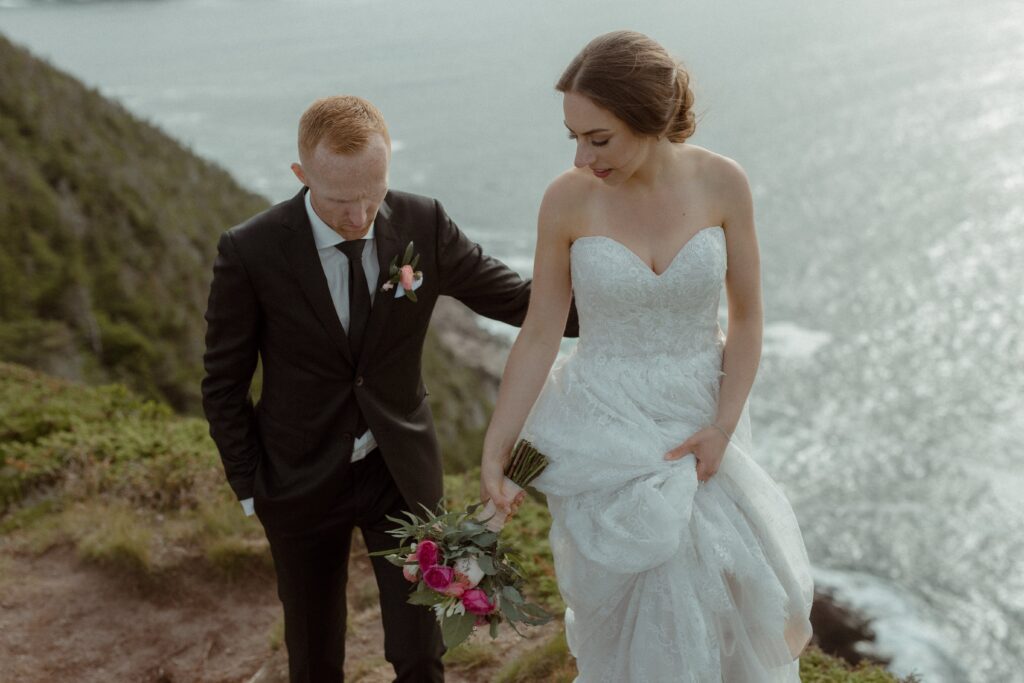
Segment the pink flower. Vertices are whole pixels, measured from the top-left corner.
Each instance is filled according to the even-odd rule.
[[[433,541],[428,539],[421,542],[417,545],[415,553],[418,564],[423,568],[430,568],[437,564],[439,552],[437,544]]]
[[[439,591],[443,594],[458,597],[462,596],[466,590],[470,588],[464,577],[460,577],[454,573],[452,582],[445,588]]]
[[[434,565],[423,571],[423,579],[428,587],[438,592],[444,592],[451,585],[454,575],[454,571],[452,568],[439,565]]]
[[[400,283],[405,291],[413,291],[414,272],[411,265],[405,265],[400,268]]]
[[[406,580],[412,583],[416,583],[419,579],[419,565],[415,563],[410,564],[403,565],[403,574]]]
[[[495,606],[488,598],[486,594],[482,589],[474,588],[464,592],[461,596],[461,601],[468,613],[479,615],[485,615],[489,614],[493,611]]]

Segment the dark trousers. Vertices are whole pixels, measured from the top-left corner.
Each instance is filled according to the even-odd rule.
[[[407,506],[379,453],[375,451],[351,465],[345,492],[330,515],[314,527],[295,534],[267,533],[277,575],[279,596],[283,604],[285,619],[285,638],[291,683],[338,683],[344,680],[345,634],[347,614],[346,588],[351,537],[354,527],[360,527],[369,552],[398,547],[398,540],[385,532],[395,524],[385,519],[385,515],[398,516]],[[444,651],[440,630],[431,609],[407,604],[407,597],[414,586],[403,577],[402,570],[381,557],[372,557],[371,561],[379,591],[385,639],[384,656],[396,671],[396,683],[441,683],[444,679],[441,657]]]

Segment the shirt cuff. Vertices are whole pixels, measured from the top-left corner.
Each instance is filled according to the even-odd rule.
[[[240,501],[244,514],[248,517],[254,515],[254,499],[251,497]]]

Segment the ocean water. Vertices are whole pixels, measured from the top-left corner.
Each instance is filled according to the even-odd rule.
[[[340,91],[365,95],[383,109],[396,142],[391,185],[437,196],[466,232],[525,274],[531,268],[536,208],[547,182],[573,161],[553,83],[566,63],[594,34],[631,27],[658,38],[691,68],[700,120],[694,142],[738,160],[751,178],[757,211],[766,311],[765,353],[750,404],[761,462],[785,489],[797,513],[819,581],[875,615],[880,644],[900,673],[916,670],[935,682],[1024,681],[1024,307],[1024,5],[1018,0],[782,1],[682,0],[481,3],[462,0],[169,0],[102,2],[0,1],[0,31],[116,99],[231,171],[242,183],[279,201],[298,190],[290,171],[297,118],[312,98]]]

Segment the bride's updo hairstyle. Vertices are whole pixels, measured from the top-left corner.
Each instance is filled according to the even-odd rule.
[[[571,92],[586,96],[598,106],[609,111],[627,124],[638,134],[656,137],[665,136],[672,142],[683,142],[695,132],[696,121],[692,110],[693,94],[689,86],[689,73],[658,42],[641,33],[623,30],[607,33],[594,39],[573,59],[556,84],[556,90],[563,93]]]

